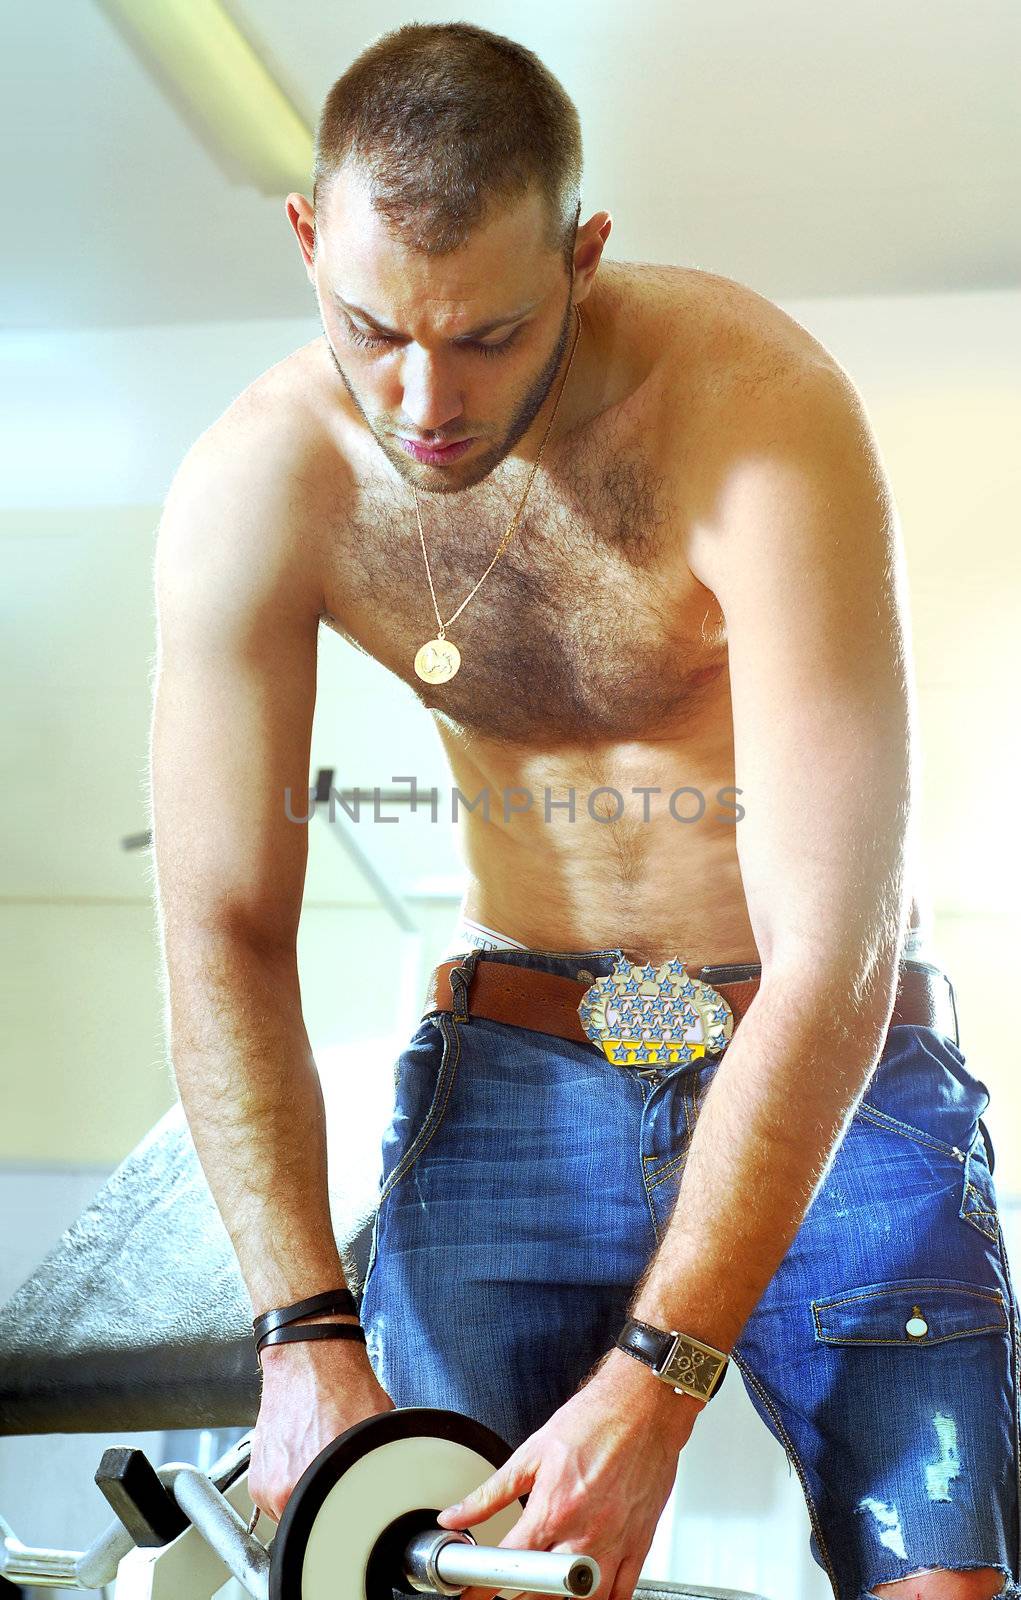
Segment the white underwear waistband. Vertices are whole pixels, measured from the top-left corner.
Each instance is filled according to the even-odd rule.
[[[519,941],[513,939],[468,917],[462,916],[452,934],[443,958],[445,960],[456,954],[475,948],[484,950],[511,949],[523,950],[529,948]]]

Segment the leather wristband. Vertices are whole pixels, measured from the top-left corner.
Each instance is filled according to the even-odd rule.
[[[295,1342],[315,1341],[341,1338],[358,1339],[365,1343],[365,1330],[358,1323],[314,1323],[295,1327],[283,1326],[266,1332],[258,1339],[256,1349],[259,1355],[266,1346]]]
[[[654,1376],[673,1387],[677,1393],[683,1393],[706,1402],[712,1398],[722,1384],[729,1362],[726,1354],[703,1342],[674,1330],[667,1331],[630,1317],[616,1338],[616,1346],[650,1367]]]
[[[354,1297],[349,1289],[343,1287],[330,1290],[296,1302],[290,1305],[265,1312],[255,1317],[252,1324],[256,1340],[261,1341],[264,1335],[281,1327],[300,1320],[304,1316],[326,1313],[359,1314]]]

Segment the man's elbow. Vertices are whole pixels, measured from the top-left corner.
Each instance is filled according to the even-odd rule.
[[[839,1036],[854,1036],[865,1044],[883,1040],[894,1008],[900,968],[899,941],[868,959],[837,958],[822,947],[781,963],[763,964],[759,993],[779,1015],[802,1016],[807,1024],[821,1030],[831,1029]]]

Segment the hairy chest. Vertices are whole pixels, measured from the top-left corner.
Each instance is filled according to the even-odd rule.
[[[717,691],[727,661],[722,616],[713,596],[692,577],[682,556],[682,506],[667,470],[632,439],[606,428],[541,483],[538,476],[505,551],[457,616],[453,616],[489,566],[518,502],[505,496],[418,495],[424,539],[440,617],[462,657],[459,671],[445,683],[426,684],[414,673],[415,652],[438,631],[411,489],[364,480],[331,543],[327,623],[405,681],[426,707],[455,726],[480,736],[548,749],[559,743],[631,740],[680,724]]]

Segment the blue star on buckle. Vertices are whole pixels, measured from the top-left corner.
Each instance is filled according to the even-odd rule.
[[[611,973],[592,984],[585,992],[577,1009],[586,1036],[603,1050],[611,1064],[647,1067],[658,1064],[685,1064],[724,1050],[733,1033],[733,1015],[727,1000],[708,984],[687,974],[684,962],[674,957],[658,966],[619,961]]]

